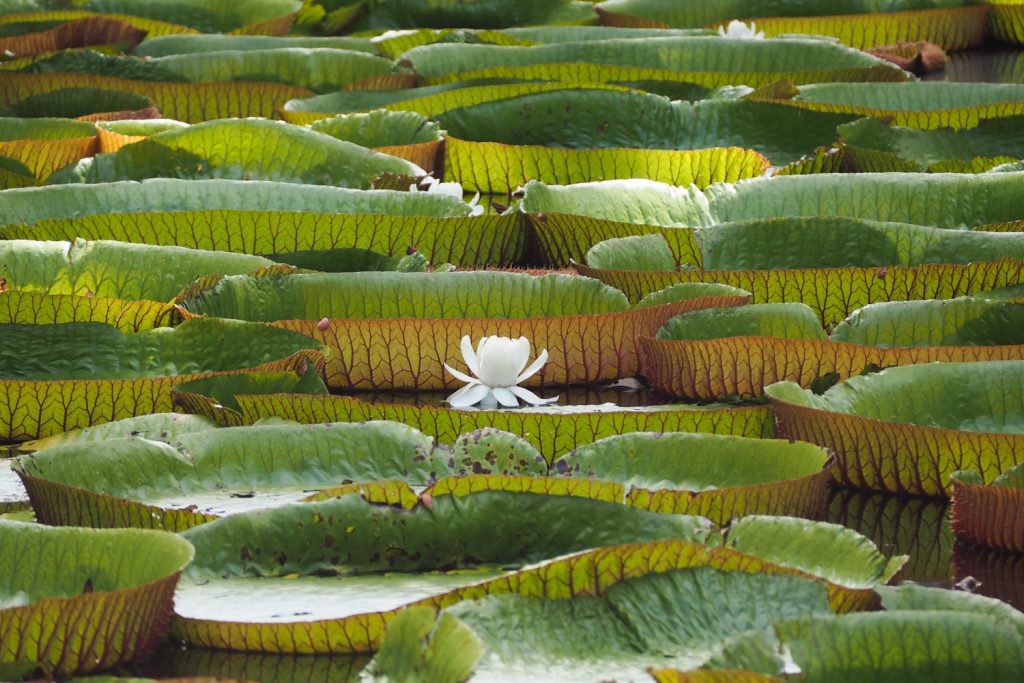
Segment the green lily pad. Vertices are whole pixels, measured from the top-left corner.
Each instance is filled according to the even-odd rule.
[[[852,378],[817,396],[788,381],[768,387],[766,392],[772,401],[782,435],[819,443],[825,442],[836,452],[839,467],[836,472],[841,480],[859,487],[894,492],[945,497],[950,475],[956,470],[973,469],[988,480],[998,475],[1005,466],[1021,462],[1024,445],[1019,381],[1024,365],[1020,360],[965,363],[935,363],[887,369],[879,373]]]
[[[28,673],[40,668],[46,676],[63,676],[105,669],[146,654],[164,637],[176,584],[182,571],[194,554],[189,543],[174,535],[138,530],[55,529],[40,525],[0,522],[0,538],[6,551],[5,561],[0,564],[0,641],[4,646],[0,661],[6,666],[17,665],[27,668]]]

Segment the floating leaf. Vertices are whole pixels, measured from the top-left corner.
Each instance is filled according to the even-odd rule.
[[[672,78],[692,81],[708,88],[730,85],[760,86],[788,77],[807,83],[835,80],[870,80],[874,71],[880,71],[880,79],[905,80],[907,75],[883,60],[831,42],[798,38],[781,41],[753,41],[712,38],[704,36],[679,36],[569,42],[529,46],[505,46],[465,43],[437,43],[414,48],[400,55],[431,83],[499,77],[516,77],[525,80],[545,80],[623,82]],[[588,79],[578,66],[603,66]]]
[[[0,240],[0,275],[11,289],[58,295],[92,296],[166,302],[201,275],[216,273],[242,274],[275,264],[273,260],[247,255],[108,241],[90,242],[78,239],[73,243],[52,241]]]
[[[327,370],[328,386],[360,389],[387,388],[449,389],[454,381],[443,372],[443,362],[461,364],[459,346],[462,336],[527,336],[535,349],[548,349],[551,359],[540,373],[527,380],[527,385],[588,383],[634,375],[638,369],[636,338],[650,335],[671,316],[687,310],[740,303],[746,298],[716,293],[652,307],[629,310],[622,293],[589,279],[554,274],[540,277],[508,273],[480,272],[472,273],[406,273],[397,278],[375,273],[330,274],[208,279],[180,296],[177,302],[189,313],[265,321],[321,340],[334,351]],[[330,319],[326,327],[318,324],[324,317]]]
[[[382,108],[395,111],[412,111],[428,117],[434,117],[449,110],[536,93],[565,90],[567,85],[563,83],[523,83],[508,79],[488,80],[482,81],[470,81],[400,90],[389,90],[345,91],[290,101],[281,110],[282,117],[290,123],[305,124],[337,114],[366,111]],[[585,84],[577,87],[582,88],[627,91],[623,87],[598,84]]]
[[[712,147],[736,147],[756,150],[778,165],[791,162],[821,146],[831,144],[835,138],[835,126],[852,120],[850,116],[801,112],[783,106],[740,99],[708,99],[697,102],[675,101],[655,94],[564,84],[563,89],[526,93],[449,109],[432,114],[458,144],[465,145],[467,141],[589,150],[604,148],[642,148],[654,150],[702,150]],[[465,156],[457,147],[447,153],[457,155],[450,167]],[[564,151],[554,149],[546,153],[556,159]],[[546,166],[542,165],[536,171],[551,175]],[[491,145],[480,148],[502,150],[503,146]],[[529,175],[525,180],[543,180]],[[699,176],[706,181],[714,175]],[[508,86],[489,86],[494,89]]]
[[[134,48],[131,53],[139,56],[162,57],[173,55],[231,51],[266,50],[280,48],[328,48],[359,51],[377,55],[378,49],[370,38],[342,36],[316,37],[296,36],[226,35],[214,34],[182,34],[150,37]]]
[[[79,322],[106,323],[123,332],[139,332],[168,326],[177,318],[173,304],[147,300],[129,300],[117,298],[78,296],[67,294],[49,294],[41,292],[9,290],[0,294],[0,324],[10,323],[43,325]]]
[[[789,380],[811,389],[821,377],[832,376],[839,380],[878,368],[938,361],[1018,360],[1024,358],[1024,337],[1015,318],[1024,315],[1024,306],[981,299],[964,298],[947,301],[936,300],[872,304],[856,311],[835,328],[830,338],[825,335],[813,310],[802,304],[764,304],[693,312],[674,317],[659,331],[657,339],[642,339],[644,364],[653,387],[672,395],[708,400],[730,396],[757,397],[769,383]]]
[[[39,182],[45,180],[53,171],[97,152],[96,130],[93,124],[56,119],[34,119],[0,118],[0,155],[16,160],[25,164]]]
[[[112,18],[99,16],[93,16],[69,21],[55,27],[35,32],[0,38],[0,49],[19,56],[28,55],[38,55],[63,50],[96,45],[123,45],[131,48],[140,42],[147,33],[126,22]]]
[[[459,496],[435,494],[429,509],[420,504],[411,510],[370,504],[357,495],[230,516],[185,532],[198,551],[177,599],[175,633],[194,645],[254,651],[325,652],[368,652],[378,647],[385,627],[399,606],[419,602],[435,607],[491,592],[564,591],[570,578],[582,593],[597,576],[582,569],[593,561],[587,553],[571,556],[558,567],[529,568],[524,575],[503,575],[490,567],[518,565],[574,551],[626,542],[665,539],[704,539],[708,532],[707,522],[693,517],[662,515],[589,499],[496,491]],[[553,574],[547,583],[536,580],[541,572]],[[621,573],[602,575],[610,582],[617,581]],[[343,599],[324,601],[325,591]],[[640,558],[629,567],[642,572]],[[344,571],[348,576],[331,576],[332,571]],[[279,613],[282,598],[289,607]],[[569,576],[569,563],[579,567]],[[497,576],[491,584],[478,582]],[[692,546],[677,540],[670,543]]]
[[[838,130],[847,162],[857,172],[929,171],[936,172],[984,172],[998,165],[1024,158],[1024,142],[1018,135],[1023,120],[1020,116],[984,120],[974,128],[958,131],[948,129],[922,130],[892,126],[876,119],[868,118],[840,126]]]
[[[552,464],[553,471],[571,476],[621,483],[625,488],[625,504],[665,513],[701,515],[719,524],[750,514],[775,514],[817,518],[823,510],[829,465],[827,452],[800,444],[697,434],[678,434],[636,433],[602,439],[562,457]]]
[[[763,175],[769,166],[769,161],[757,152],[736,148],[713,148],[694,151],[646,150],[616,148],[575,150],[534,146],[469,141],[448,137],[445,150],[445,177],[461,183],[466,190],[494,194],[510,193],[530,180],[564,183],[584,182],[622,178],[643,178],[676,184],[703,187],[716,182],[729,182]]]
[[[13,107],[17,113],[18,103],[33,97],[69,89],[87,89],[133,95],[151,100],[162,116],[191,123],[230,117],[271,116],[276,108],[293,99],[311,96],[313,91],[285,84],[240,82],[234,83],[174,83],[133,81],[112,77],[73,73],[29,74],[0,72],[0,107]],[[103,111],[119,111],[104,107]]]
[[[410,427],[385,421],[360,424],[318,425],[271,425],[211,430],[179,435],[174,446],[136,438],[106,440],[100,452],[92,442],[76,442],[19,459],[14,467],[22,477],[40,520],[47,524],[101,527],[128,526],[180,531],[228,514],[275,507],[303,500],[317,490],[346,482],[367,483],[382,480],[402,480],[421,487],[452,472],[450,451],[433,448],[430,439]],[[376,459],[365,458],[367,452],[376,453]]]
[[[594,7],[606,25],[634,27],[675,27],[722,26],[732,19],[739,19],[756,24],[756,28],[769,36],[792,34],[807,34],[833,36],[846,44],[862,49],[904,42],[928,41],[949,50],[978,46],[984,40],[987,8],[980,6],[960,7],[958,2],[907,2],[885,3],[876,2],[808,1],[788,2],[781,6],[775,3],[755,1],[738,6],[727,1],[675,3],[668,0],[607,0]]]
[[[1018,677],[1024,669],[1021,652],[1024,639],[1001,620],[989,615],[937,610],[880,612],[849,615],[839,618],[806,617],[782,620],[766,631],[751,632],[745,637],[735,639],[712,660],[713,666],[732,669],[745,668],[776,675],[799,668],[802,679],[811,682],[862,680],[866,677],[879,680],[895,676],[903,680],[919,681],[994,680]],[[850,648],[850,643],[859,643],[856,654]]]
[[[1010,172],[972,175],[950,174],[903,174],[895,184],[890,174],[828,174],[760,178],[741,183],[714,185],[702,191],[692,188],[681,188],[643,180],[625,180],[554,187],[537,182],[528,183],[521,208],[525,213],[566,213],[598,219],[668,227],[705,227],[730,222],[778,217],[831,216],[879,221],[893,221],[960,230],[996,223],[1019,220],[1024,211],[1024,203],[1016,189],[1024,175]]]
[[[770,437],[774,431],[769,412],[764,406],[735,407],[670,405],[645,408],[627,408],[609,405],[578,408],[547,407],[522,409],[515,411],[463,411],[439,407],[418,407],[398,404],[368,403],[351,397],[280,394],[251,394],[238,392],[234,395],[247,425],[266,417],[278,416],[304,423],[333,422],[359,422],[384,419],[406,423],[444,443],[452,443],[461,434],[488,427],[516,433],[550,458],[555,458],[588,443],[611,435],[641,431],[685,431],[728,434],[751,437]]]
[[[1016,464],[989,482],[975,471],[957,472],[951,476],[952,492],[952,526],[957,537],[968,542],[1012,552],[1021,552],[1024,548],[1024,527],[1020,522],[1024,508],[1024,478],[1021,464]]]
[[[1019,360],[998,362],[942,363],[893,368],[875,374],[854,377],[817,396],[786,381],[766,388],[778,421],[781,435],[831,447],[838,457],[837,478],[847,484],[872,490],[945,497],[950,473],[972,468],[988,480],[1022,459],[1024,441],[1018,424],[1020,393],[1017,385],[1024,366]]]
[[[126,335],[106,325],[81,323],[62,325],[4,325],[5,354],[0,387],[5,397],[0,415],[0,435],[7,440],[34,439],[77,428],[143,414],[170,411],[172,386],[208,373],[242,371],[249,369],[277,370],[305,364],[307,357],[319,363],[318,345],[308,338],[263,326],[244,324],[238,321],[196,320],[175,328]]]
[[[835,113],[846,113],[887,119],[898,125],[921,129],[951,128],[957,130],[974,128],[987,119],[1024,115],[1024,85],[1014,84],[968,83],[920,81],[901,84],[883,83],[873,84],[839,83],[800,86],[795,89],[788,89],[777,83],[751,95],[753,99],[783,103],[806,110]]]
[[[365,189],[370,189],[375,178],[385,175],[416,177],[424,175],[424,171],[414,164],[290,124],[257,119],[225,119],[157,133],[140,142],[123,147],[120,151],[87,159],[49,178],[48,184],[73,183],[105,183],[161,177],[192,179],[220,178],[253,179]]]
[[[3,586],[0,599],[0,640],[3,644],[2,664],[28,665],[28,673],[39,667],[47,677],[104,670],[148,653],[164,638],[180,573],[194,554],[189,543],[173,535],[137,530],[55,529],[40,525],[0,522],[0,537],[7,552],[0,568]]]
[[[458,198],[442,193],[417,193],[390,191],[365,192],[351,189],[260,181],[245,181],[210,179],[200,183],[177,179],[150,179],[143,182],[123,182],[33,188],[29,191],[3,192],[0,196],[0,225],[30,225],[46,219],[70,219],[83,216],[153,212],[204,211],[215,209],[254,212],[308,212],[312,214],[352,214],[375,213],[399,216],[467,216],[470,207]],[[260,248],[259,254],[299,250],[303,246],[289,247],[283,241],[281,247]],[[135,215],[120,218],[136,222]],[[145,238],[131,241],[149,242],[151,238]],[[118,239],[119,233],[114,233],[109,239]],[[75,233],[69,239],[86,235]],[[174,245],[176,240],[162,244]],[[198,245],[193,248],[212,248]],[[186,232],[193,231],[190,224]]]
[[[264,49],[209,51],[171,55],[153,58],[152,63],[193,83],[244,81],[279,83],[301,87],[320,93],[335,91],[346,85],[379,76],[406,73],[390,60],[362,51],[321,47],[282,46]]]

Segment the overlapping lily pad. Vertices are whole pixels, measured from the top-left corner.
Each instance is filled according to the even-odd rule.
[[[455,602],[464,591],[447,592],[502,575],[501,566],[516,566],[570,552],[620,543],[678,538],[700,541],[708,536],[709,524],[700,518],[657,514],[583,498],[497,491],[463,495],[434,495],[429,507],[418,505],[413,509],[372,505],[356,494],[321,502],[286,506],[263,512],[239,513],[193,529],[184,534],[198,549],[198,556],[178,597],[176,633],[195,645],[241,650],[307,652],[369,652],[376,646],[395,608],[418,600]],[[515,591],[520,581],[503,578],[469,592]],[[344,600],[326,601],[313,590],[334,593]],[[565,586],[564,580],[549,584],[551,591]],[[543,590],[535,581],[522,580],[524,591],[528,584]],[[546,519],[540,526],[526,520]],[[299,574],[301,578],[283,579],[290,574]]]
[[[880,373],[852,378],[818,396],[787,381],[766,388],[777,418],[780,435],[830,447],[837,455],[836,477],[844,483],[861,488],[904,494],[946,497],[951,473],[960,470],[975,470],[988,480],[1024,459],[1024,438],[1020,433],[1021,376],[1024,366],[1020,361],[968,363],[936,363],[888,369]]]
[[[0,277],[5,278],[8,289],[55,295],[68,295],[166,302],[201,275],[213,273],[241,274],[276,265],[274,261],[256,256],[110,241],[94,241],[77,240],[73,243],[53,241],[8,240],[0,242]]]
[[[1024,244],[1020,234],[955,231],[911,225],[826,217],[740,221],[698,229],[666,228],[628,237],[612,238],[587,250],[588,265],[574,264],[577,271],[621,289],[634,301],[660,289],[705,281],[722,283],[749,291],[755,304],[802,304],[813,308],[822,326],[831,327],[861,307],[878,302],[955,298],[1013,286],[1021,282]],[[584,247],[586,237],[570,234],[574,223],[569,219],[547,233],[548,253],[567,254]],[[869,247],[851,252],[850,244],[872,239]],[[535,225],[544,226],[553,219],[546,216]],[[628,231],[628,225],[618,224],[610,229]],[[683,254],[679,267],[676,254]]]
[[[156,106],[144,119],[161,116],[191,123],[230,117],[270,117],[275,109],[294,99],[310,97],[314,94],[311,90],[285,84],[252,82],[204,83],[178,83],[138,81],[98,75],[62,72],[33,74],[0,72],[0,107],[11,107],[17,116],[32,115],[17,113],[19,104],[37,96],[56,95],[79,89],[88,89],[93,97],[98,93],[110,92],[144,98]],[[92,111],[120,111],[126,109],[123,105],[118,109],[101,109]]]
[[[259,119],[225,119],[158,133],[114,153],[95,156],[50,177],[48,183],[104,183],[160,177],[192,179],[219,178],[249,179],[365,189],[372,187],[374,179],[387,174],[413,178],[424,175],[424,171],[412,163],[297,126]]]
[[[54,171],[97,152],[96,130],[93,124],[59,119],[34,119],[0,118],[0,156],[25,164],[37,180],[43,181]]]
[[[956,130],[971,129],[988,119],[1024,115],[1024,85],[997,83],[966,83],[921,81],[901,84],[889,84],[827,83],[795,87],[781,82],[768,86],[750,96],[756,99],[774,101],[807,110],[837,113],[849,113],[887,119],[898,125],[921,129],[951,128]]]
[[[7,440],[34,439],[77,428],[143,414],[170,411],[173,385],[211,373],[285,369],[302,366],[311,361],[318,368],[323,361],[317,342],[296,334],[259,325],[249,325],[237,321],[195,320],[173,329],[165,328],[134,334],[123,334],[113,327],[92,323],[72,323],[64,325],[3,325],[4,344],[0,354],[3,364],[0,390],[4,398],[0,418],[0,438]]]
[[[409,603],[440,607],[491,595],[517,595],[546,601],[600,595],[621,581],[693,568],[712,567],[725,572],[813,577],[815,569],[805,569],[793,547],[811,542],[812,536],[792,527],[784,544],[765,543],[776,559],[774,563],[727,548],[713,548],[677,540],[594,549],[469,586],[488,574],[434,573],[438,556],[448,570],[495,562],[519,564],[555,551],[555,544],[606,545],[614,539],[603,523],[615,509],[614,537],[640,534],[649,539],[667,531],[689,539],[706,537],[707,531],[695,518],[667,515],[649,517],[651,523],[625,532],[621,518],[648,513],[579,498],[487,491],[460,496],[439,495],[401,514],[402,527],[391,527],[396,508],[369,508],[358,496],[345,496],[320,503],[280,508],[266,513],[243,513],[199,527],[184,534],[198,548],[198,560],[190,570],[190,581],[179,594],[176,634],[194,644],[240,650],[307,652],[366,652],[376,648],[396,606]],[[819,587],[822,603],[842,612],[871,604],[871,590],[846,585],[842,578]],[[345,595],[358,590],[361,599],[342,602],[297,602],[313,582],[322,590]],[[548,524],[530,526],[515,534],[495,534],[493,523],[515,525],[521,515],[548,520]],[[287,596],[289,609],[283,613],[271,602],[255,614],[252,596]],[[402,533],[404,551],[374,554],[374,548],[396,533]],[[366,513],[380,518],[380,524],[370,528],[356,521]],[[436,527],[439,533],[417,553],[421,535]],[[323,578],[274,579],[291,573],[320,574]],[[243,604],[226,598],[240,591],[250,596]],[[460,534],[457,547],[447,550],[448,534]],[[591,523],[573,524],[576,515],[590,515]],[[486,509],[503,509],[502,514],[483,514]],[[847,558],[850,567],[862,561]],[[380,571],[398,572],[381,577]],[[845,569],[833,574],[846,577]],[[340,526],[343,517],[350,526]]]
[[[0,567],[0,640],[4,643],[0,666],[29,675],[40,669],[47,676],[63,676],[105,669],[148,653],[162,640],[168,626],[175,588],[181,572],[194,554],[189,543],[174,535],[138,530],[55,529],[33,524],[5,522],[0,522],[0,534],[5,552]]]
[[[81,296],[68,294],[51,294],[40,291],[9,290],[0,292],[0,324],[53,324],[86,322],[108,324],[124,332],[139,332],[167,326],[175,321],[176,316],[173,304],[149,300],[130,300],[118,298]]]
[[[941,129],[925,131],[888,125],[876,119],[865,118],[838,128],[845,162],[851,170],[859,172],[984,172],[996,166],[1024,159],[1024,139],[1020,135],[1022,120],[1019,116],[981,121],[977,127],[960,131]]]
[[[987,7],[967,5],[957,0],[950,2],[855,2],[802,0],[781,5],[769,1],[735,4],[725,1],[710,2],[659,0],[607,0],[596,5],[596,9],[605,24],[630,27],[686,27],[724,24],[731,19],[739,19],[754,23],[768,35],[800,33],[833,36],[847,44],[862,49],[902,42],[928,41],[949,49],[963,49],[981,44],[985,36]]]
[[[857,310],[826,336],[813,309],[800,303],[756,304],[735,308],[692,312],[675,317],[662,328],[655,339],[643,339],[644,367],[653,386],[666,393],[702,400],[720,399],[727,396],[758,397],[765,386],[775,382],[793,381],[808,389],[827,379],[833,382],[885,367],[942,361],[1024,360],[1024,320],[1015,320],[1024,314],[1022,305],[981,298],[961,298],[946,301],[936,300],[873,304]]]
[[[702,406],[668,405],[633,408],[605,404],[593,406],[524,408],[516,410],[487,410],[463,411],[440,407],[368,402],[349,396],[288,393],[262,393],[258,387],[245,386],[232,377],[207,380],[206,386],[180,385],[175,392],[175,406],[191,413],[223,420],[224,405],[237,405],[237,411],[228,418],[231,424],[251,424],[266,417],[280,417],[307,424],[327,422],[360,422],[374,420],[392,420],[413,426],[442,443],[452,443],[461,434],[484,428],[494,428],[515,433],[549,458],[555,458],[602,438],[631,432],[694,432],[770,438],[774,432],[774,424],[767,406]]]
[[[702,515],[720,524],[749,514],[782,514],[815,518],[822,513],[829,470],[826,451],[809,445],[701,434],[637,433],[601,439],[552,462],[527,442],[507,432],[488,429],[457,437],[452,448],[433,446],[430,438],[407,426],[389,422],[328,425],[265,424],[177,435],[174,446],[138,438],[104,440],[100,450],[93,441],[79,441],[21,458],[14,467],[24,481],[39,519],[49,524],[99,526],[131,526],[179,531],[228,514],[330,497],[334,492],[380,481],[397,482],[399,499],[410,498],[429,484],[424,496],[492,489],[561,494],[600,500],[663,513]],[[486,475],[476,481],[450,477],[469,474]]]
[[[906,74],[888,62],[828,41],[805,39],[761,41],[722,39],[716,35],[633,39],[613,39],[526,46],[510,46],[464,43],[438,43],[414,48],[401,55],[430,83],[489,78],[519,78],[525,80],[551,80],[621,82],[652,80],[670,80],[689,81],[708,88],[730,85],[760,86],[787,78],[803,83],[826,82],[832,80],[906,80]],[[593,79],[585,77],[582,67],[592,67]]]
[[[988,482],[976,471],[962,471],[952,474],[952,510],[953,528],[957,537],[969,542],[1013,552],[1024,552],[1024,527],[1022,521],[1024,506],[1024,475],[1024,466],[1016,464]]]
[[[475,339],[490,335],[528,337],[536,354],[547,348],[550,358],[541,373],[527,381],[528,386],[578,384],[633,376],[639,370],[636,338],[650,335],[670,317],[686,310],[743,303],[745,296],[721,293],[716,287],[687,293],[685,298],[655,306],[631,308],[622,293],[588,278],[555,274],[536,277],[523,274],[488,272],[410,273],[391,278],[372,273],[207,278],[180,296],[178,302],[187,313],[269,322],[323,341],[333,351],[327,367],[328,386],[351,389],[408,388],[423,390],[452,388],[456,384],[443,370],[444,363],[461,367],[460,341],[464,335]]]

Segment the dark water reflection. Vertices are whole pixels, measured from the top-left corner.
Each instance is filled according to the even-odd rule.
[[[941,80],[963,82],[1024,83],[1024,51],[1008,48],[993,48],[949,54],[945,71],[927,75],[924,80]]]
[[[1019,609],[1024,609],[1024,556],[1004,553],[956,541],[950,528],[948,503],[931,500],[898,497],[837,489],[831,491],[825,520],[854,529],[874,541],[886,556],[905,554],[911,557],[895,580],[950,587],[970,576],[981,583],[976,593],[1002,600]]]
[[[598,405],[604,403],[613,403],[622,407],[638,407],[662,405],[673,401],[659,395],[645,385],[638,388],[581,387],[538,389],[534,391],[543,398],[558,395],[559,401],[554,405],[569,406]],[[345,394],[366,402],[417,406],[422,407],[432,406],[437,407],[446,406],[445,400],[452,392],[383,391],[381,392],[362,392]]]
[[[359,674],[371,659],[367,656],[254,654],[182,647],[178,645],[166,645],[149,662],[133,666],[132,674],[154,678],[174,678],[201,677],[270,683],[302,682],[307,683],[345,683],[358,680]]]

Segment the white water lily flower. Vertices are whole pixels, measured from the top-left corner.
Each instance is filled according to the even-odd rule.
[[[538,372],[547,361],[548,354],[546,349],[541,352],[533,363],[527,367],[530,354],[530,341],[524,337],[513,339],[507,337],[489,336],[479,340],[475,353],[469,335],[461,338],[461,352],[469,371],[476,377],[471,377],[444,364],[444,368],[457,379],[468,384],[448,397],[447,401],[453,408],[464,408],[480,404],[484,407],[495,407],[499,405],[511,408],[519,407],[519,398],[531,405],[544,405],[557,401],[557,397],[545,399],[518,385]]]
[[[416,184],[412,184],[408,187],[410,192],[434,192],[451,196],[460,199],[464,198],[464,191],[462,185],[457,182],[441,182],[437,179],[431,176],[426,176],[421,180],[421,184],[425,185],[426,189],[422,189]],[[470,216],[478,216],[484,213],[485,208],[479,205],[480,193],[476,192],[469,204],[471,209]]]
[[[737,20],[733,20],[725,27],[718,27],[718,35],[725,38],[738,39],[754,39],[761,40],[765,39],[765,35],[764,31],[756,32],[756,24],[752,22],[749,26],[744,22]]]

